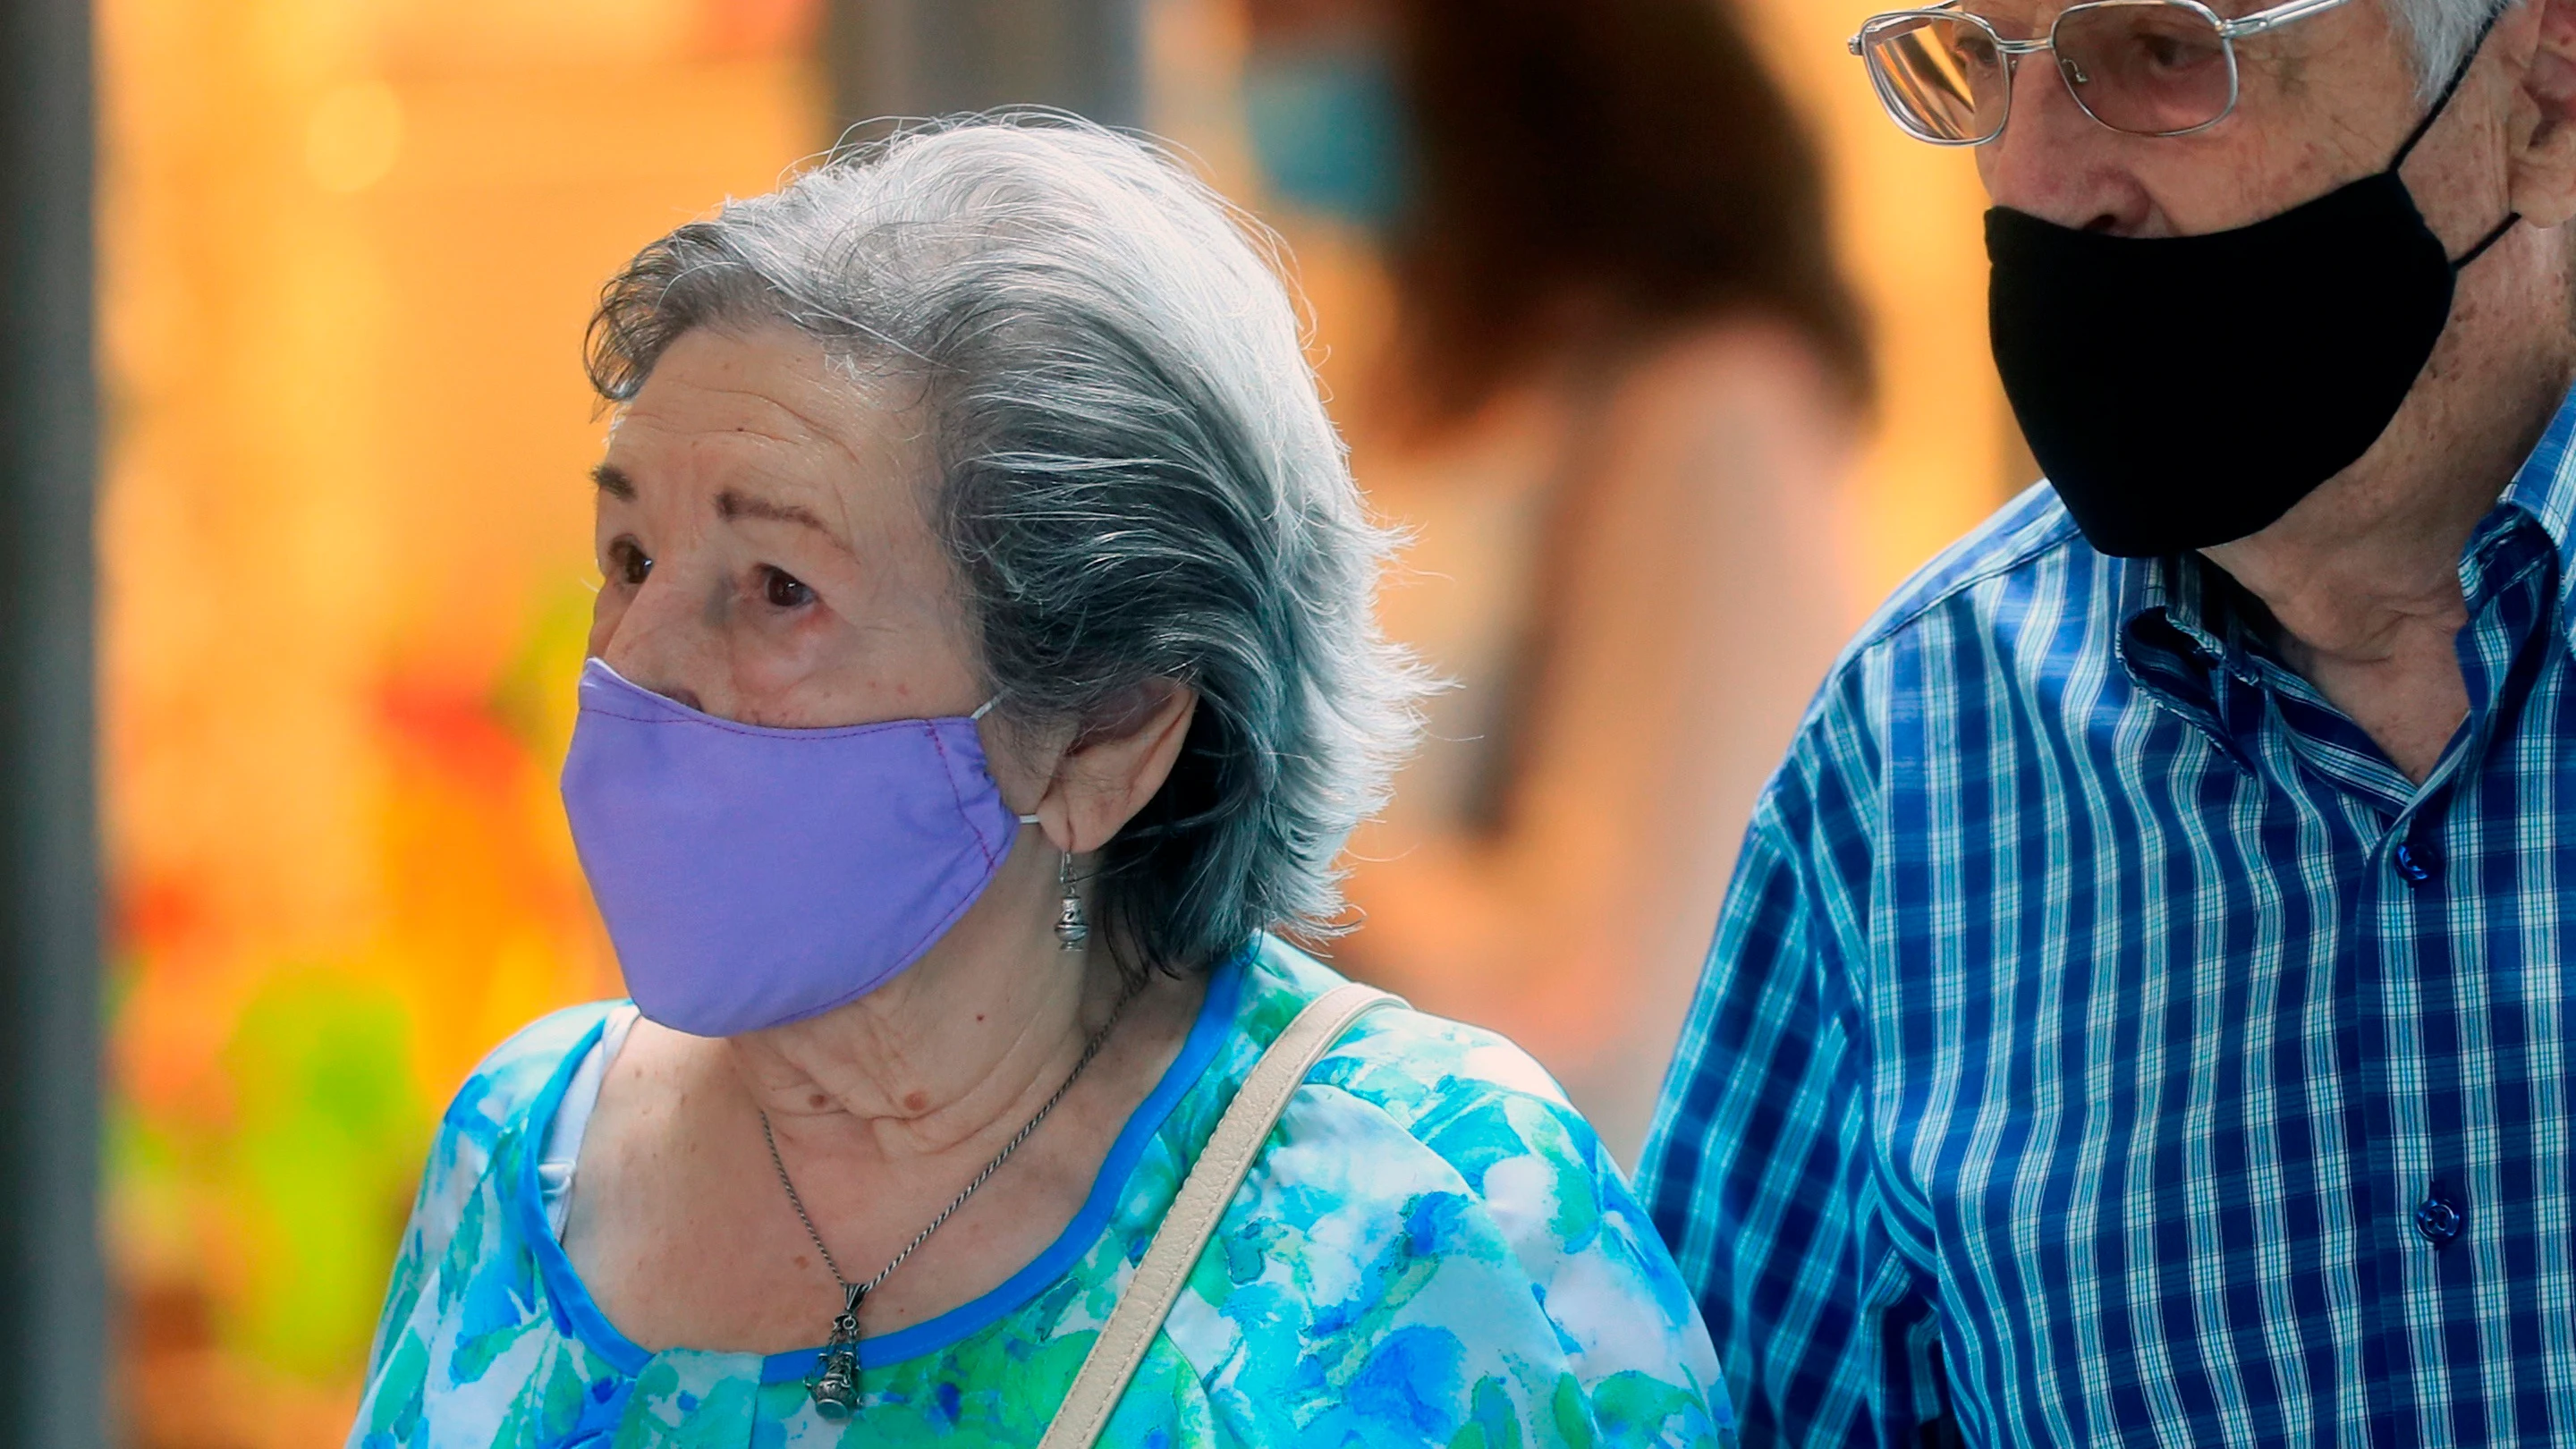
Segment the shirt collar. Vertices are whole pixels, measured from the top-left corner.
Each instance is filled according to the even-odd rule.
[[[2241,610],[2214,596],[2229,586],[2206,561],[2194,555],[2113,561],[2123,570],[2120,647],[2133,674],[2152,659],[2163,673],[2177,667],[2202,676],[2217,667],[2251,684],[2255,675]]]
[[[2571,392],[2499,501],[2498,506],[2474,535],[2463,563],[2463,583],[2474,599],[2496,580],[2480,576],[2504,571],[2482,567],[2502,536],[2524,519],[2537,524],[2558,558],[2559,627],[2576,649],[2576,392]]]

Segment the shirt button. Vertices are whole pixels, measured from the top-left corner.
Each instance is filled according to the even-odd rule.
[[[2393,863],[2400,876],[2412,887],[2420,887],[2433,883],[2439,876],[2443,861],[2438,848],[2426,842],[2408,841],[2398,845],[2393,855]]]
[[[2448,1189],[2436,1184],[2426,1198],[2417,1205],[2414,1211],[2414,1220],[2419,1233],[2437,1248],[2447,1245],[2459,1236],[2465,1225],[2464,1207]]]

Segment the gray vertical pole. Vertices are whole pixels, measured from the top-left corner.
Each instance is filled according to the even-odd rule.
[[[830,0],[825,50],[839,125],[888,116],[919,117],[1017,104],[1054,106],[1112,126],[1138,126],[1144,119],[1143,0]]]
[[[92,217],[94,138],[91,14],[86,0],[7,0],[0,4],[0,1446],[92,1449],[105,1443],[107,1320],[99,1238],[100,944],[94,749],[93,501],[98,422],[93,345]]]

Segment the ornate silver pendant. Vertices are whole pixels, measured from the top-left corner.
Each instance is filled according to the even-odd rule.
[[[830,1339],[819,1354],[815,1370],[806,1381],[817,1415],[836,1424],[852,1417],[859,1407],[858,1363],[855,1350],[858,1339],[857,1310],[865,1290],[855,1285],[845,1286],[845,1310],[833,1320]]]
[[[856,1411],[859,1401],[855,1356],[845,1351],[827,1352],[820,1358],[816,1374],[808,1379],[808,1387],[818,1415],[825,1420],[837,1423],[849,1419]]]

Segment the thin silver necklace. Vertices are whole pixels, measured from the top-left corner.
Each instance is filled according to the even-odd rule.
[[[826,1267],[844,1293],[843,1310],[832,1320],[830,1336],[806,1382],[819,1416],[834,1423],[848,1419],[858,1407],[858,1314],[865,1296],[878,1288],[958,1210],[1019,1149],[1062,1101],[1098,1055],[1135,993],[1132,989],[1120,996],[1108,1019],[1087,1041],[1082,1053],[1062,1084],[981,1170],[874,1277],[855,1283],[845,1275],[817,1230],[784,1163],[765,1109],[759,1112],[765,1142],[784,1192]]]

